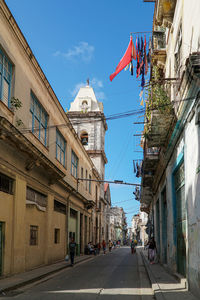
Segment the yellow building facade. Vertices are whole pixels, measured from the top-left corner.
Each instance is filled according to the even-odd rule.
[[[77,135],[50,85],[11,13],[3,0],[0,0],[0,78],[1,82],[0,89],[0,277],[21,272],[43,265],[52,263],[63,259],[68,251],[68,245],[70,237],[74,237],[77,244],[77,254],[84,253],[84,246],[92,239],[96,214],[95,204],[100,190],[99,174]],[[80,180],[82,170],[86,171],[92,180],[89,188],[85,189],[85,182]]]

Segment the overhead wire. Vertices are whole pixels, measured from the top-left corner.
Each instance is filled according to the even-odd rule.
[[[70,127],[73,125],[78,125],[86,123],[94,123],[94,122],[114,120],[117,119],[124,118],[140,114],[144,114],[145,112],[145,108],[141,108],[143,109],[135,110],[131,110],[126,112],[118,113],[111,115],[107,117],[102,116],[97,119],[93,120],[84,120],[80,121],[80,120],[75,122],[71,121],[69,123],[50,125],[43,129],[48,129],[64,127]],[[157,110],[157,109],[161,108],[180,102],[191,101],[195,99],[194,97],[189,97],[184,99],[178,100],[173,100],[169,103],[164,104],[160,105],[157,105],[149,109],[151,111]],[[25,127],[20,129],[19,133],[14,133],[15,135],[23,133],[24,134],[39,130],[42,130],[42,128],[36,127]]]

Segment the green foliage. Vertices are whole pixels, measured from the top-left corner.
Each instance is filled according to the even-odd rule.
[[[145,114],[146,116],[146,120],[147,124],[145,126],[143,136],[147,137],[150,130],[150,123],[151,119],[152,111],[158,111],[159,113],[168,115],[172,113],[172,104],[165,88],[160,75],[159,68],[155,65],[152,70],[152,78],[149,83],[148,87],[145,90],[145,94],[146,110]]]
[[[13,111],[17,110],[22,107],[22,103],[18,98],[12,97],[10,101],[11,103],[11,107],[13,110]]]

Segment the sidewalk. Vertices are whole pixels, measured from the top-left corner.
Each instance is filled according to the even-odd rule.
[[[6,294],[7,292],[28,284],[32,283],[45,277],[61,270],[70,267],[70,261],[67,262],[64,260],[53,264],[40,267],[34,269],[26,272],[14,275],[0,279],[0,296]],[[84,261],[92,259],[95,255],[83,255],[79,256],[75,256],[75,265],[80,263]]]
[[[180,280],[176,279],[175,276],[174,276],[167,272],[167,271],[162,265],[158,263],[154,264],[150,264],[147,257],[147,250],[143,250],[143,248],[137,248],[137,252],[139,252],[142,258],[149,277],[156,300],[199,300],[187,290],[186,286],[186,282],[184,279]]]

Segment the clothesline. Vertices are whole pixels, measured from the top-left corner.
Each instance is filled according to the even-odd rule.
[[[152,33],[152,31],[142,31],[140,32],[130,32],[130,35],[137,34],[150,33]]]

